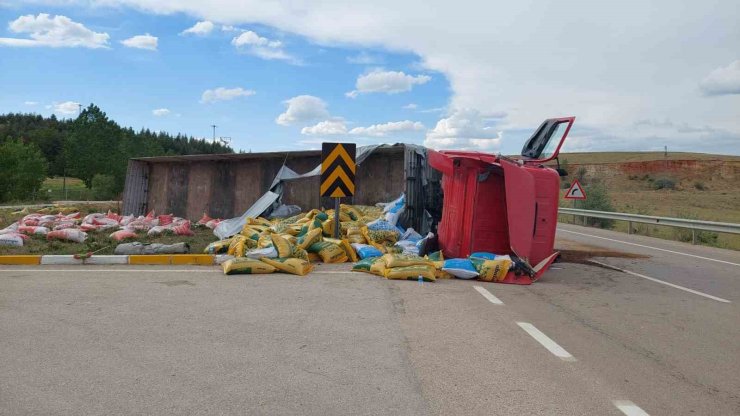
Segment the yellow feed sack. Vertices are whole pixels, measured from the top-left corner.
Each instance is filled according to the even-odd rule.
[[[372,264],[369,270],[370,273],[383,277],[385,277],[386,268],[385,261],[380,257],[378,257]]]
[[[434,267],[429,265],[415,265],[413,266],[390,268],[386,269],[385,276],[387,279],[398,280],[417,280],[420,275],[424,281],[430,281],[432,282],[436,280]]]
[[[385,262],[379,257],[373,257],[361,260],[355,263],[352,268],[352,271],[355,271],[369,273],[379,276],[384,277],[385,269]]]
[[[256,225],[260,225],[268,227],[272,225],[271,224],[270,221],[264,218],[260,217],[254,218],[248,217],[247,220],[247,224]]]
[[[297,237],[294,236],[286,233],[287,234],[280,234],[281,237],[287,240],[290,244],[295,245],[297,242]]]
[[[322,229],[315,229],[310,231],[304,236],[298,238],[297,246],[302,249],[306,250],[312,245],[322,240]]]
[[[494,281],[498,282],[503,280],[511,267],[512,261],[507,259],[501,259],[497,260],[485,260],[481,262],[474,262],[475,266],[479,273],[479,280],[488,281]]]
[[[330,242],[322,241],[313,244],[308,249],[309,252],[318,253],[324,263],[341,263],[346,262],[348,258],[343,249],[338,245]]]
[[[371,240],[377,243],[381,244],[385,243],[394,244],[398,241],[399,235],[399,231],[385,230],[369,230],[366,237],[369,241]]]
[[[294,246],[293,251],[291,254],[291,257],[308,261],[310,261],[309,256],[306,250],[299,248],[298,248]]]
[[[232,238],[221,240],[210,243],[204,250],[204,254],[217,254],[227,252],[230,245]]]
[[[367,226],[363,226],[362,228],[361,226],[361,232],[363,236],[367,241],[367,244],[369,244],[381,251],[383,254],[387,251],[385,246],[376,242],[369,236],[369,232],[367,228]]]
[[[312,269],[312,265],[306,260],[295,258],[278,258],[272,259],[263,257],[259,260],[275,267],[278,270],[282,272],[303,276],[309,273]]]
[[[345,252],[350,261],[354,262],[358,262],[358,257],[354,249],[351,245],[347,239],[342,239],[341,242],[340,246]]]
[[[322,229],[323,225],[323,223],[319,220],[315,218],[313,220],[309,222],[307,227],[307,231],[311,231],[315,229]]]
[[[340,207],[341,210],[344,211],[355,221],[361,217],[362,215],[357,209],[350,205],[341,204]]]
[[[323,234],[326,236],[333,236],[334,230],[334,221],[333,217],[324,222],[322,225]]]
[[[271,234],[270,237],[273,247],[278,251],[278,257],[290,257],[293,251],[293,246],[289,241],[277,234]]]
[[[255,241],[259,239],[261,232],[261,230],[256,230],[258,229],[251,228],[251,226],[247,224],[243,228],[240,234],[248,238],[255,240]]]
[[[382,257],[386,264],[386,267],[390,268],[411,266],[416,265],[434,265],[430,261],[421,257],[412,255],[394,254],[386,254]]]
[[[308,256],[308,260],[313,263],[322,261],[321,257],[316,253],[310,253],[309,251]]]
[[[265,248],[270,247],[273,245],[272,241],[271,234],[263,234],[265,235],[260,235],[259,239],[257,243],[258,248]]]
[[[246,242],[248,238],[241,235],[237,235],[233,237],[232,236],[229,246],[227,250],[227,254],[232,255],[236,257],[243,257],[245,253],[246,249]]]
[[[443,270],[439,269],[435,269],[435,275],[436,279],[453,279],[454,277],[453,275]]]
[[[240,274],[260,274],[273,273],[276,269],[274,266],[258,260],[243,258],[236,258],[225,261],[222,265],[225,275]]]
[[[361,235],[349,235],[348,234],[347,239],[350,243],[367,244],[367,240]]]
[[[344,239],[324,238],[323,241],[333,243],[337,245],[343,249],[349,261],[353,262],[353,263],[358,261],[357,255],[355,251],[350,244],[348,240]]]

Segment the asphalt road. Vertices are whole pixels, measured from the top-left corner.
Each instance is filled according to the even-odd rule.
[[[716,297],[722,301],[603,266],[558,262],[539,282],[527,287],[455,280],[425,283],[389,281],[365,274],[346,272],[348,265],[320,266],[305,278],[282,274],[226,277],[215,267],[166,268],[106,267],[2,267],[0,277],[0,414],[281,414],[346,415],[350,414],[457,415],[732,415],[740,413],[740,325],[737,253],[606,233],[578,227],[562,227],[559,245],[585,244],[650,256],[646,258],[596,258],[599,262]],[[610,241],[620,240],[682,253],[678,254]]]

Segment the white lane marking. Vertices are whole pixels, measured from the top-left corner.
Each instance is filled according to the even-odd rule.
[[[651,246],[628,242],[620,240],[597,236],[563,229],[558,229],[559,231],[591,237],[610,241],[617,242],[624,244],[666,252],[679,255],[692,257],[736,266],[740,266],[740,264],[722,260],[715,259],[707,257],[680,252]]]
[[[727,303],[731,303],[731,301],[711,295],[688,288],[671,283],[651,277],[624,269],[591,259],[590,262],[615,270],[628,274],[672,287],[678,289],[714,300],[721,302]]]
[[[494,304],[501,305],[503,305],[503,302],[487,290],[484,288],[480,286],[474,286],[474,289],[477,291],[489,301]]]
[[[628,416],[648,416],[650,415],[632,402],[627,400],[614,400],[613,403],[622,413]]]
[[[94,272],[118,272],[141,273],[143,272],[156,273],[222,273],[222,270],[182,270],[160,269],[43,269],[39,268],[19,269],[4,269],[0,268],[0,272],[71,272],[75,273]]]
[[[554,355],[565,361],[577,361],[574,357],[554,341],[531,324],[524,322],[517,322],[518,325]]]

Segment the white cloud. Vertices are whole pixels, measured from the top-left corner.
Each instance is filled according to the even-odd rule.
[[[77,114],[79,110],[79,103],[71,101],[65,101],[67,102],[55,103],[53,105],[53,112],[63,115],[70,115]]]
[[[206,20],[204,21],[200,21],[196,23],[191,27],[185,30],[180,33],[182,35],[186,35],[190,34],[200,36],[204,36],[210,34],[213,30],[215,26],[211,21]]]
[[[359,76],[356,82],[356,89],[345,94],[349,97],[354,98],[363,93],[382,93],[393,94],[403,92],[410,91],[414,85],[421,85],[431,80],[430,76],[424,75],[412,76],[400,71],[385,71],[381,69],[375,69],[369,73]]]
[[[158,46],[158,38],[147,33],[143,35],[137,35],[119,42],[127,47],[148,50],[152,51],[156,51]]]
[[[256,94],[256,91],[240,88],[242,87],[231,88],[217,87],[219,88],[205,90],[202,94],[201,101],[203,103],[207,103],[230,100],[240,97],[247,97]]]
[[[307,127],[303,127],[301,130],[301,134],[308,135],[330,135],[347,134],[347,129],[344,120],[327,120],[319,122],[315,125]]]
[[[26,101],[25,100],[24,105],[31,106],[35,106],[39,104],[37,101]]]
[[[383,64],[383,58],[377,55],[372,55],[364,51],[360,51],[357,55],[349,56],[346,58],[348,63],[364,65],[374,65]]]
[[[28,34],[29,38],[0,38],[0,46],[21,47],[70,47],[103,48],[108,47],[109,34],[105,33],[97,33],[76,22],[65,16],[52,16],[42,13],[36,16],[32,15],[20,16],[9,24],[9,31],[20,34]]]
[[[309,95],[301,95],[289,99],[283,102],[287,106],[286,111],[278,116],[275,121],[278,124],[286,126],[300,123],[311,122],[316,120],[329,118],[329,114],[324,101],[317,97]]]
[[[408,120],[393,122],[389,122],[382,124],[377,124],[366,127],[355,127],[349,131],[350,134],[359,136],[384,137],[389,134],[404,132],[419,131],[424,129],[424,125],[420,122],[415,122]]]
[[[384,137],[399,133],[424,130],[424,125],[420,122],[415,122],[407,120],[395,122],[389,122],[381,124],[377,124],[366,127],[356,127],[348,130],[344,120],[340,119],[334,119],[320,122],[312,126],[301,128],[301,134],[318,136],[337,135],[350,135],[364,137]]]
[[[165,108],[161,108],[157,109],[154,109],[152,112],[153,115],[159,117],[161,117],[169,115],[171,112],[169,109]]]
[[[493,126],[491,121],[494,117],[499,119],[501,115],[495,114],[488,117],[473,109],[465,109],[456,111],[448,117],[438,121],[434,129],[428,131],[424,142],[425,146],[437,149],[470,149],[490,151],[498,150],[501,144],[502,132]]]
[[[418,105],[414,103],[410,103],[404,106],[401,108],[409,110],[414,110],[418,108]]]
[[[266,60],[284,60],[293,63],[299,63],[298,60],[284,51],[282,42],[277,40],[273,40],[263,37],[252,31],[243,31],[240,35],[233,38],[231,42],[239,51],[245,52]]]
[[[708,76],[704,78],[700,84],[700,86],[706,95],[719,95],[740,94],[740,60],[735,60],[735,61],[724,67],[715,68]]]

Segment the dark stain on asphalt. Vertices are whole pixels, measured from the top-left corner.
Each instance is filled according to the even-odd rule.
[[[179,286],[195,286],[195,284],[187,280],[173,280],[169,281],[155,282],[168,286],[168,287]]]

